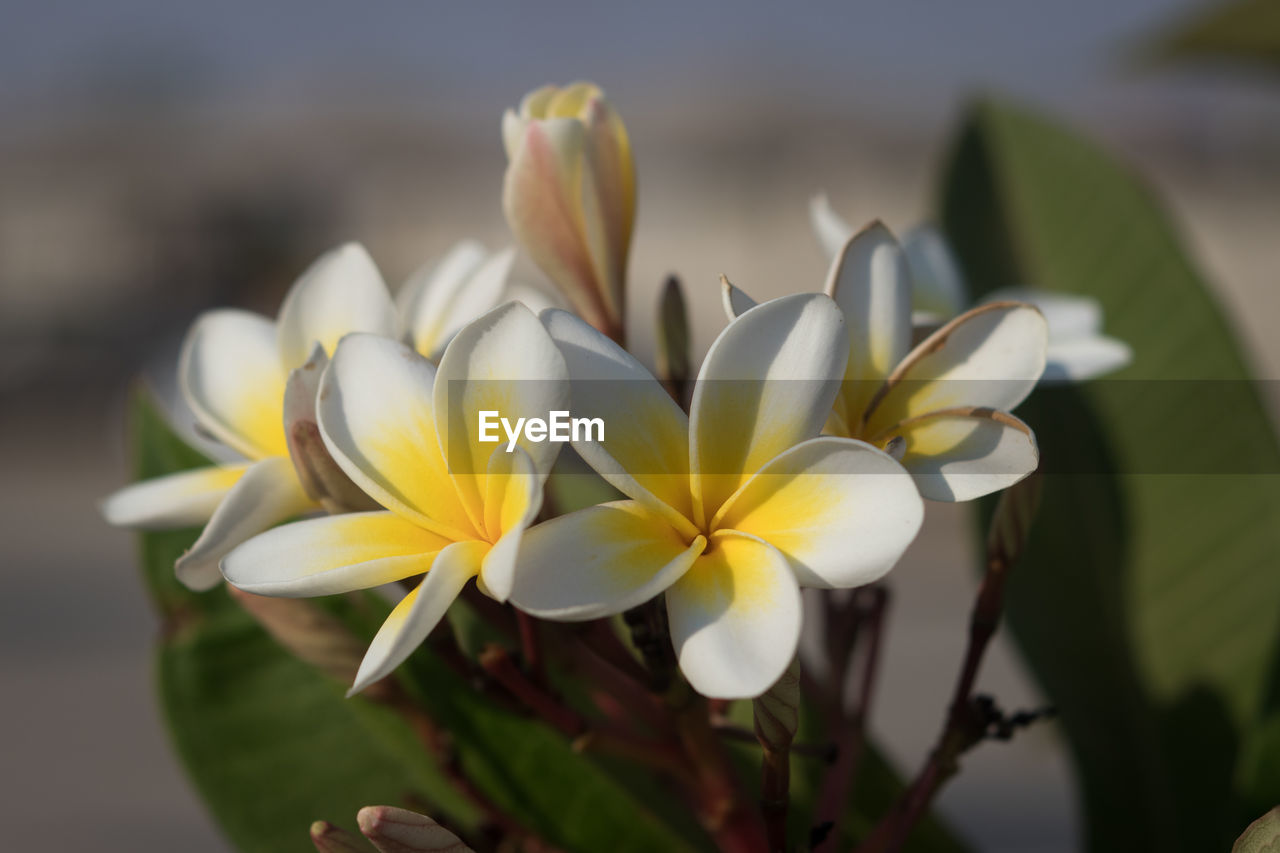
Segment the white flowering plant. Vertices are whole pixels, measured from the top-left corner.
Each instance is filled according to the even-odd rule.
[[[1049,707],[1007,713],[975,689],[984,653],[1003,616],[1006,584],[1033,540],[1042,481],[1037,418],[1012,415],[1044,378],[1084,380],[1132,362],[1135,348],[1099,334],[1101,305],[1084,297],[1009,291],[967,308],[957,260],[936,230],[913,231],[902,241],[878,221],[855,233],[821,200],[812,215],[832,265],[822,286],[758,303],[726,278],[720,283],[728,320],[695,370],[682,285],[672,278],[661,293],[656,374],[627,350],[627,268],[636,210],[636,173],[627,128],[596,85],[535,89],[501,123],[508,160],[501,204],[519,247],[558,289],[562,303],[512,279],[516,247],[494,252],[468,241],[412,275],[394,299],[368,252],[352,243],[327,252],[292,285],[275,320],[232,308],[207,312],[189,330],[179,365],[181,391],[201,430],[244,460],[211,464],[174,434],[141,395],[133,413],[139,479],[103,502],[110,523],[141,529],[146,577],[164,621],[159,687],[177,749],[230,840],[247,851],[293,850],[310,841],[322,852],[368,849],[335,823],[358,813],[359,832],[378,850],[961,850],[964,845],[929,813],[932,801],[968,751],[1053,715]],[[934,750],[915,777],[900,780],[867,734],[891,572],[923,526],[927,501],[980,503],[988,533],[959,672]],[[822,659],[800,652],[808,630]]]

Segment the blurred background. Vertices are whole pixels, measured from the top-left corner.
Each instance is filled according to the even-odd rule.
[[[685,279],[701,350],[723,325],[715,282],[722,271],[759,298],[819,286],[826,266],[808,227],[807,199],[821,188],[852,223],[879,217],[899,231],[930,215],[939,158],[968,97],[986,90],[1009,94],[1062,116],[1118,153],[1162,195],[1241,335],[1259,377],[1280,378],[1275,241],[1280,221],[1280,100],[1274,83],[1223,67],[1155,68],[1135,60],[1150,41],[1204,4],[1191,0],[838,3],[513,3],[119,2],[4,0],[0,31],[0,472],[0,560],[7,584],[0,600],[0,657],[6,697],[0,719],[8,733],[0,805],[7,848],[52,850],[221,851],[228,849],[183,777],[158,719],[149,675],[156,623],[135,576],[133,538],[100,522],[95,502],[128,478],[122,407],[129,384],[144,372],[164,386],[185,327],[205,307],[236,304],[273,314],[291,280],[321,251],[345,239],[365,242],[393,286],[456,240],[473,236],[494,247],[511,242],[498,203],[505,160],[498,131],[501,112],[534,86],[589,77],[603,86],[629,126],[640,172],[639,219],[631,266],[632,340],[646,359],[655,287],[669,271]],[[955,542],[969,531],[963,514],[933,505],[925,534],[896,573],[887,653],[872,726],[902,768],[913,771],[934,738],[959,657],[973,576]],[[1051,724],[972,753],[939,806],[978,850],[1074,851],[1080,838],[1069,761]],[[979,683],[1009,708],[1039,701],[1011,648],[999,640]]]

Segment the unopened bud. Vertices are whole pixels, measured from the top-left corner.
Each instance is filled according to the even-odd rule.
[[[298,599],[258,596],[228,585],[228,591],[280,645],[300,660],[320,670],[344,685],[353,683],[366,650],[366,645],[340,620],[312,601]],[[365,692],[366,698],[377,700],[382,698],[378,691],[394,689],[390,681],[385,686],[371,685]]]
[[[1039,473],[1034,473],[1008,488],[1001,494],[992,517],[988,537],[987,552],[989,565],[1003,570],[1013,565],[1021,555],[1029,537],[1030,528],[1039,506],[1042,492],[1042,481]]]
[[[667,278],[660,297],[656,330],[656,365],[659,377],[677,402],[682,402],[691,371],[690,338],[685,298],[678,278],[673,275]]]
[[[361,831],[381,853],[474,853],[458,837],[428,817],[408,810],[389,806],[367,806],[358,811],[357,820]]]
[[[367,853],[367,850],[355,836],[327,821],[316,821],[311,825],[310,836],[313,844],[320,853]]]
[[[286,384],[284,399],[284,426],[289,453],[300,481],[308,496],[319,503],[330,513],[377,509],[378,505],[347,477],[325,447],[317,424],[316,403],[320,379],[329,360],[323,347],[317,344],[307,362],[291,371]]]
[[[778,752],[784,752],[789,749],[798,727],[800,696],[800,666],[798,658],[793,661],[775,684],[767,691],[753,701],[754,731],[763,746]]]

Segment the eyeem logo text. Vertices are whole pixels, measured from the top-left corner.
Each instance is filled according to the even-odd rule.
[[[604,441],[604,423],[602,418],[573,418],[568,411],[551,411],[547,419],[537,418],[517,418],[513,424],[510,419],[503,417],[495,410],[481,410],[478,414],[478,438],[481,443],[499,443],[503,438],[497,433],[500,427],[507,440],[506,452],[513,452],[521,435],[530,442],[539,443],[546,441]]]

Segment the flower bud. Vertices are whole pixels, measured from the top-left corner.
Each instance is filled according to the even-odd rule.
[[[593,326],[617,340],[623,336],[626,268],[635,213],[635,175],[629,139],[623,123],[595,84],[576,83],[563,88],[547,86],[526,94],[517,111],[508,109],[503,120],[503,136],[508,158],[503,195],[504,212],[516,237],[535,262],[563,292],[575,310]]]
[[[317,423],[316,402],[320,379],[329,360],[322,346],[316,345],[308,361],[289,373],[284,396],[284,422],[287,446],[300,482],[309,497],[319,503],[332,514],[350,511],[377,509],[378,505],[347,477],[325,447]]]

